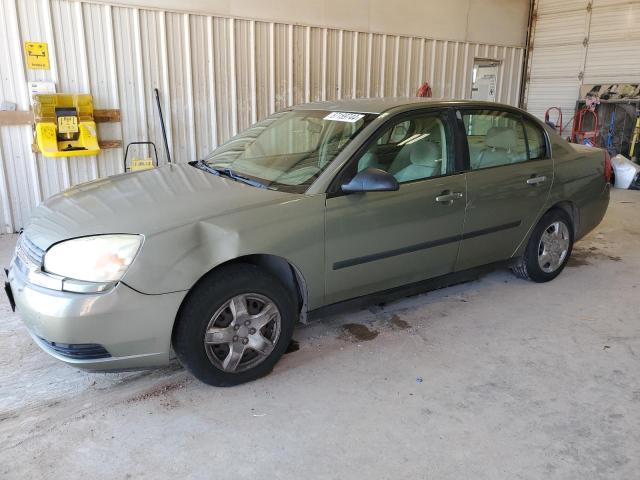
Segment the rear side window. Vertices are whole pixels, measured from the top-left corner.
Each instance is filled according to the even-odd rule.
[[[484,110],[463,112],[463,119],[469,147],[470,163],[471,169],[475,170],[513,164],[527,161],[528,157],[523,125],[518,117],[507,112]]]
[[[529,149],[530,160],[542,159],[547,158],[546,143],[544,134],[540,127],[539,127],[529,120],[525,119],[524,122]]]

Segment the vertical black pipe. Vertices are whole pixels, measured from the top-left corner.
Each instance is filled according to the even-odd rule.
[[[526,89],[527,89],[529,68],[529,63],[531,55],[531,51],[533,48],[534,23],[536,20],[536,16],[535,11],[537,7],[536,0],[530,0],[528,20],[526,41],[525,46],[525,51],[522,68],[521,80],[519,98],[518,107],[523,108],[524,106]]]
[[[154,89],[156,100],[160,121],[163,138],[164,143],[167,157],[169,163],[172,163],[167,137],[165,125],[162,112],[159,94],[159,90],[156,88]]]

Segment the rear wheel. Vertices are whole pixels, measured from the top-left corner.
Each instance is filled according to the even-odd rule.
[[[180,313],[174,334],[174,348],[181,363],[199,380],[215,386],[229,386],[251,381],[269,373],[285,351],[290,342],[295,322],[295,304],[290,293],[279,280],[253,265],[238,264],[222,268],[200,282],[190,294]]]
[[[522,258],[512,269],[516,276],[538,282],[547,282],[558,276],[564,268],[570,256],[573,245],[573,224],[568,214],[562,210],[554,209],[546,213],[541,219],[533,231]]]

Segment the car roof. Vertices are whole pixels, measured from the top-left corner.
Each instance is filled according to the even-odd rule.
[[[452,105],[467,106],[481,106],[494,107],[498,106],[513,108],[507,105],[503,105],[492,102],[486,102],[467,100],[460,100],[441,98],[409,97],[383,97],[379,98],[366,98],[335,100],[307,103],[294,106],[293,110],[316,110],[380,114],[386,111],[400,107],[406,107],[403,109],[410,110],[416,108],[431,106],[448,106]]]

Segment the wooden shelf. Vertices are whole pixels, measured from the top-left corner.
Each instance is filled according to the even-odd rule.
[[[33,111],[0,111],[0,126],[31,125],[34,123]],[[94,121],[97,123],[119,123],[121,120],[120,109],[96,109],[94,112]]]
[[[120,110],[118,109],[98,109],[94,111],[94,121],[97,123],[118,123],[121,121]]]
[[[0,111],[0,126],[23,125],[33,124],[33,113],[30,111]]]
[[[99,140],[98,142],[101,149],[110,149],[121,148],[122,146],[122,141],[120,140]]]
[[[0,126],[33,125],[34,119],[32,111],[0,111]],[[94,120],[97,124],[106,123],[119,123],[121,120],[120,109],[96,109],[94,112]],[[102,150],[109,149],[122,148],[122,140],[99,140],[99,145]],[[38,145],[34,143],[31,150],[35,153],[39,153]]]

